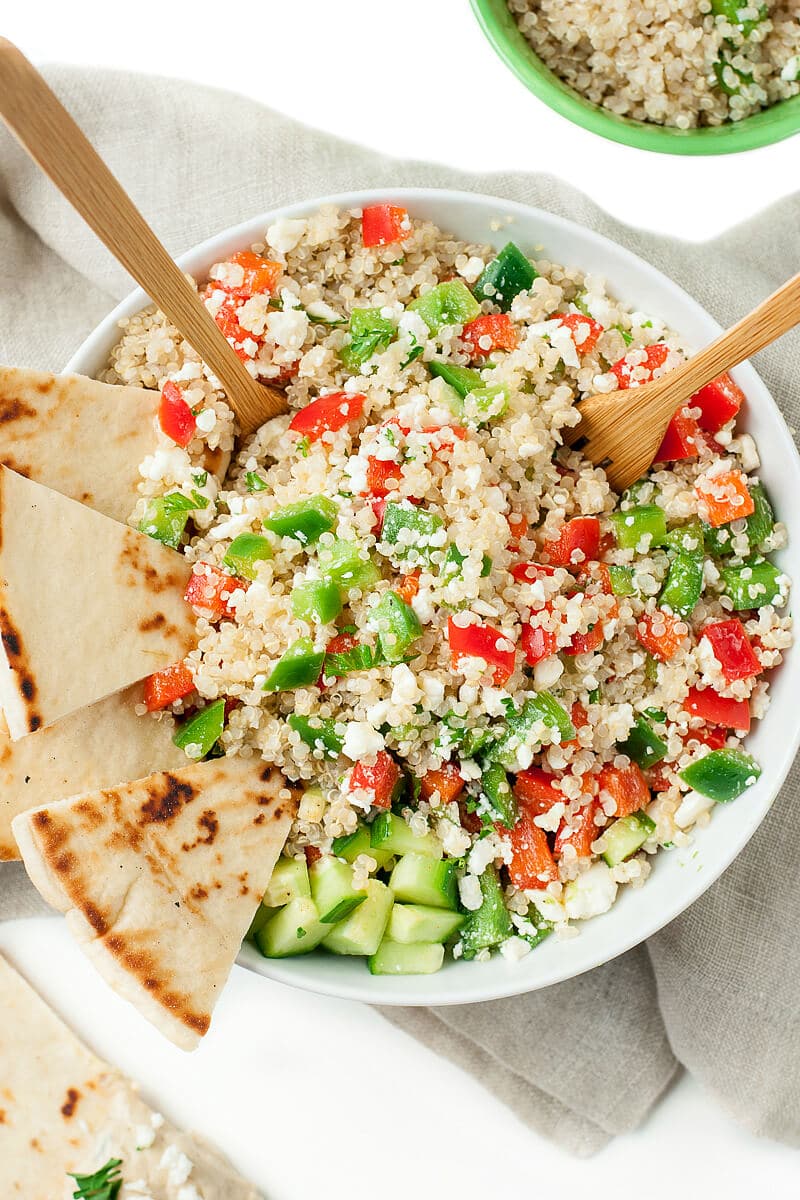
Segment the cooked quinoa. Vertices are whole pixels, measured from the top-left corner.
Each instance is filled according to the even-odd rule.
[[[203,467],[209,447],[227,454],[233,445],[233,420],[214,379],[161,313],[149,311],[126,322],[104,378],[162,389],[167,407],[183,404],[180,435],[162,413],[161,447],[142,466],[141,500],[131,522],[183,550],[196,569],[188,596],[198,614],[198,645],[182,669],[182,688],[155,677],[147,719],[177,720],[186,753],[259,755],[306,788],[285,857],[312,864],[348,854],[355,889],[387,875],[369,828],[389,812],[451,865],[463,926],[452,950],[456,957],[523,956],[552,928],[566,938],[578,921],[609,909],[622,885],[641,886],[660,847],[686,844],[693,826],[708,823],[716,799],[731,799],[757,778],[758,766],[740,747],[744,733],[769,705],[766,677],[791,642],[787,580],[766,556],[786,543],[760,482],[757,448],[734,424],[743,395],[727,376],[700,392],[669,426],[660,461],[623,497],[613,494],[603,472],[562,446],[561,431],[579,421],[575,403],[586,394],[641,383],[679,364],[688,347],[653,314],[635,311],[607,294],[603,279],[548,261],[539,248],[471,246],[388,205],[375,211],[321,209],[310,218],[277,221],[260,242],[211,270],[200,294],[255,377],[285,380],[291,413],[266,424],[240,447],[221,482]],[[504,917],[487,932],[486,913],[499,895]]]
[[[736,0],[602,0],[508,0],[510,10],[536,53],[553,72],[589,100],[621,116],[684,129],[736,121],[800,93],[800,0],[743,4]]]

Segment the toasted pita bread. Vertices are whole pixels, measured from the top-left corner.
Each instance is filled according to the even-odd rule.
[[[138,387],[124,387],[102,383],[79,375],[59,376],[37,371],[0,367],[0,464],[88,506],[120,522],[128,522],[138,499],[139,465],[158,445],[157,415],[161,393]],[[205,451],[204,468],[221,478],[227,468],[230,455],[220,450]]]
[[[186,755],[173,744],[175,725],[169,717],[138,716],[134,707],[144,699],[142,685],[138,684],[70,715],[33,735],[12,742],[5,728],[0,723],[0,861],[19,859],[20,855],[11,830],[11,822],[15,816],[34,807],[78,794],[113,786],[160,771],[180,769],[186,766]]]
[[[0,471],[0,630],[3,653],[0,657],[0,701],[12,740],[22,737],[184,658],[195,642],[193,613],[182,597],[192,566],[175,551],[76,502],[2,467]]]
[[[76,1189],[66,1173],[92,1174],[113,1158],[122,1159],[122,1179],[129,1183],[142,1179],[148,1195],[167,1196],[169,1164],[182,1152],[192,1165],[189,1182],[205,1200],[259,1200],[258,1194],[213,1147],[197,1136],[182,1133],[143,1103],[134,1084],[99,1059],[77,1038],[11,966],[0,957],[0,1009],[4,1018],[0,1026],[0,1180],[4,1200],[59,1200]]]
[[[230,756],[151,776],[127,785],[42,806],[13,820],[13,829],[28,875],[46,901],[64,913],[79,943],[107,981],[179,1047],[192,1050],[209,1027],[212,1009],[232,966],[289,831],[297,804],[280,773],[259,760]]]

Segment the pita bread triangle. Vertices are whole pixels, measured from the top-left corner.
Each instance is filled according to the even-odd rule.
[[[121,1173],[124,1182],[144,1181],[148,1194],[164,1196],[166,1169],[160,1164],[171,1146],[191,1162],[190,1182],[206,1200],[258,1200],[256,1189],[241,1177],[213,1147],[200,1138],[179,1131],[145,1103],[132,1082],[94,1055],[45,1003],[27,982],[0,956],[0,1009],[5,1017],[0,1026],[0,1172],[5,1200],[57,1200],[74,1192],[75,1184],[66,1173],[91,1174],[115,1158],[122,1160]]]
[[[35,734],[12,742],[0,720],[0,862],[20,858],[11,827],[12,818],[28,809],[66,797],[115,785],[159,771],[172,770],[186,766],[186,754],[174,745],[175,722],[167,716],[137,715],[136,705],[143,703],[143,686],[138,684],[69,715]]]
[[[57,375],[25,369],[0,367],[0,463],[23,475],[125,524],[139,499],[140,463],[157,449],[159,441],[157,420],[161,393],[140,387],[107,384],[78,375]],[[229,462],[229,452],[205,449],[203,467],[221,479]]]
[[[259,759],[231,756],[200,763],[114,788],[45,805],[16,817],[12,826],[28,875],[45,900],[64,914],[79,943],[107,982],[178,1046],[192,1050],[209,1027],[212,1012],[287,837],[297,804],[282,775]]]
[[[3,651],[0,657],[0,699],[11,739],[20,738],[184,658],[195,643],[194,616],[182,596],[192,568],[180,554],[138,532],[0,466],[0,631]]]

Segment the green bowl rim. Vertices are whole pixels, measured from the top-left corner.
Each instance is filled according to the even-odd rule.
[[[683,155],[716,155],[747,151],[775,143],[800,132],[800,96],[783,101],[738,122],[692,130],[683,130],[646,123],[618,116],[583,98],[554,74],[535,53],[517,26],[505,0],[470,0],[472,9],[485,36],[502,61],[533,94],[556,112],[576,124],[607,139],[642,150]]]

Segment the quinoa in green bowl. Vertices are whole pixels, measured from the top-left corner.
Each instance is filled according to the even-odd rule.
[[[760,481],[757,448],[735,425],[744,395],[727,375],[705,388],[671,421],[656,465],[621,497],[611,491],[603,473],[561,445],[560,431],[578,422],[576,403],[592,392],[635,386],[679,363],[686,348],[655,314],[632,311],[606,293],[603,280],[547,261],[535,247],[467,245],[394,204],[345,211],[326,206],[310,217],[277,221],[259,242],[213,266],[201,288],[205,303],[255,377],[285,383],[292,412],[263,426],[217,474],[208,469],[210,451],[225,463],[233,446],[233,419],[215,380],[161,314],[151,310],[128,320],[105,378],[162,389],[162,446],[142,464],[142,495],[132,523],[183,551],[196,567],[186,595],[197,615],[198,645],[186,661],[148,680],[144,719],[176,721],[176,739],[191,758],[220,754],[260,755],[303,788],[299,814],[249,935],[264,955],[280,958],[314,950],[364,956],[378,974],[433,973],[445,958],[523,957],[549,935],[574,937],[582,921],[610,909],[621,887],[641,887],[659,848],[685,844],[692,828],[751,786],[761,771],[741,741],[769,704],[767,674],[791,643],[787,578],[768,558],[787,538]]]

